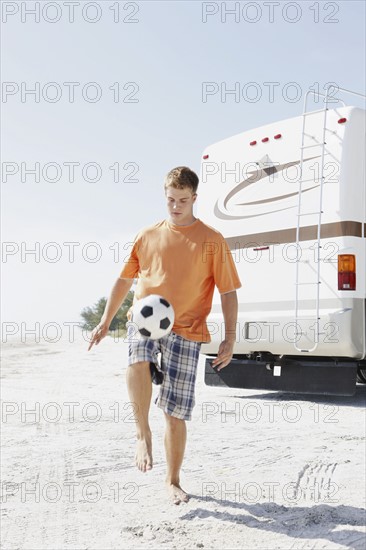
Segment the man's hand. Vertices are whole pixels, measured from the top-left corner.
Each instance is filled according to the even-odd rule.
[[[233,355],[233,350],[235,341],[224,340],[220,343],[218,354],[212,363],[213,368],[219,365],[217,370],[219,371],[230,363]]]
[[[133,279],[127,279],[118,277],[112,289],[106,304],[104,312],[98,325],[93,330],[88,350],[89,351],[94,344],[98,344],[108,333],[110,324],[127,295],[133,283]]]
[[[237,319],[238,303],[236,291],[230,291],[232,292],[225,293],[221,295],[221,301],[225,324],[225,339],[220,343],[218,354],[216,358],[212,363],[213,368],[219,364],[218,371],[227,366],[231,362],[236,335],[236,325]]]
[[[94,329],[91,336],[91,340],[88,348],[88,352],[92,347],[95,343],[97,345],[108,333],[109,328],[108,324],[106,324],[102,322],[100,322]]]

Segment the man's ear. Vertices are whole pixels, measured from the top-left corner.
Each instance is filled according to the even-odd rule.
[[[195,202],[197,198],[197,194],[196,192],[193,196],[193,202]]]

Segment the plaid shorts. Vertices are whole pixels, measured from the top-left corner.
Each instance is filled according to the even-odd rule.
[[[184,420],[191,420],[192,412],[195,402],[195,387],[197,367],[201,343],[188,340],[173,332],[166,336],[157,340],[148,339],[140,336],[132,324],[128,324],[127,337],[129,341],[129,350],[128,365],[144,361],[155,363],[158,370],[164,373],[164,379],[160,387],[159,393],[154,402],[169,415]],[[158,354],[161,354],[159,365]]]

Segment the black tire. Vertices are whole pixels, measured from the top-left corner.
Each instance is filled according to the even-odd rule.
[[[357,371],[357,382],[361,383],[362,384],[366,384],[366,368],[363,368],[359,367]]]

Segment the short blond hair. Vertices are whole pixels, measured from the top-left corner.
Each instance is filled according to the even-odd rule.
[[[165,191],[168,187],[172,187],[178,189],[182,189],[189,188],[194,195],[198,189],[199,179],[196,173],[189,168],[185,166],[176,167],[169,171],[165,178],[164,187]]]

